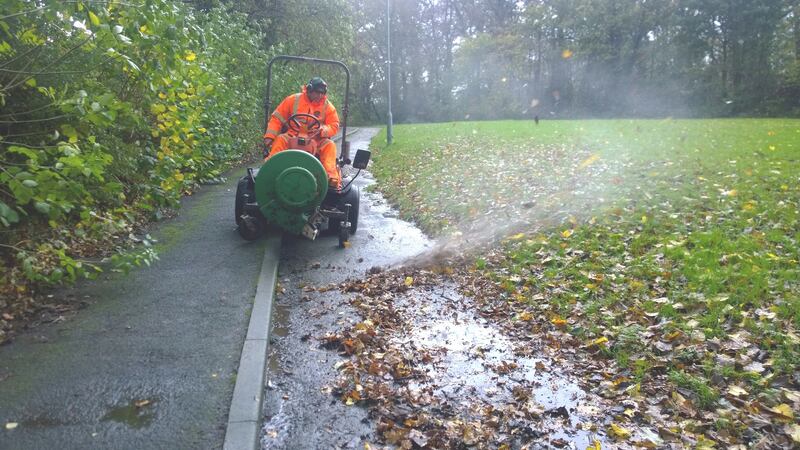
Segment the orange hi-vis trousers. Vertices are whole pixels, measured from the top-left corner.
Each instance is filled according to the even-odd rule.
[[[337,153],[336,145],[331,139],[323,139],[317,142],[318,153],[318,157],[322,164],[328,176],[329,186],[339,189],[341,188],[341,177],[337,165],[336,159]],[[288,138],[288,134],[284,133],[277,136],[272,145],[268,158],[273,155],[289,148]]]

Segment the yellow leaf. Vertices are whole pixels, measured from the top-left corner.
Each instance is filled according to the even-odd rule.
[[[728,392],[730,394],[736,397],[742,396],[748,394],[748,391],[738,386],[733,386],[729,387]]]
[[[347,397],[345,404],[348,406],[351,406],[355,404],[355,402],[352,397]]]
[[[562,58],[566,59],[570,58],[573,54],[572,50],[566,49],[562,51]]]
[[[773,145],[770,145],[769,148],[771,151],[775,151],[776,149],[777,148]]]
[[[791,408],[788,404],[783,403],[771,408],[771,411],[781,416],[785,419],[793,420],[794,416],[793,412]]]
[[[91,22],[94,26],[98,26],[100,25],[100,21],[98,17],[93,12],[89,11],[88,14]]]
[[[18,427],[18,423],[14,422],[7,422],[5,425],[5,429],[8,430],[12,430]]]
[[[602,450],[600,441],[596,439],[594,439],[591,445],[586,448],[586,450]]]
[[[404,281],[404,284],[409,287],[413,284],[413,277],[409,276],[407,276]]]
[[[782,184],[781,187],[782,190],[787,191],[789,188],[789,186],[785,184]]]
[[[583,169],[587,167],[600,159],[600,156],[596,154],[593,154],[590,156],[579,165],[578,169]]]
[[[203,127],[199,127],[201,128],[198,128],[198,131],[202,132],[200,133],[204,133],[208,130],[207,129]]]
[[[195,60],[196,59],[196,55],[194,52],[190,51],[187,50],[185,53],[185,59],[190,62]]]
[[[643,215],[641,218],[641,222],[642,224],[646,224],[648,219],[646,215]]]
[[[623,439],[628,439],[631,435],[630,431],[620,426],[615,423],[611,423],[610,428],[613,435],[618,438]]]
[[[174,178],[179,181],[183,181],[184,179],[184,174],[180,173],[176,173]]]
[[[575,232],[571,229],[568,229],[561,232],[562,237],[567,238],[568,238]]]
[[[139,31],[142,33],[146,33],[148,29],[147,26],[148,25],[143,25],[139,27]]]
[[[554,317],[551,321],[552,324],[559,328],[563,328],[566,327],[567,323],[568,322],[564,319],[559,317]]]
[[[608,342],[608,339],[604,336],[602,336],[588,343],[585,347],[605,346],[603,345]]]
[[[800,443],[800,425],[796,424],[791,424],[786,427],[786,433],[790,435],[792,439],[795,443]]]
[[[512,236],[508,238],[509,240],[514,241],[520,240],[524,238],[526,234],[522,233],[518,233],[518,234]]]
[[[526,311],[522,312],[524,313],[519,314],[518,319],[521,321],[529,321],[533,319],[533,316],[530,312]]]

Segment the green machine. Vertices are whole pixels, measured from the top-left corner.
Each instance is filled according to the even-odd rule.
[[[271,83],[271,71],[274,61],[283,60],[330,64],[342,67],[346,74],[345,104],[343,110],[341,153],[337,159],[337,169],[350,164],[359,171],[354,175],[342,179],[342,189],[329,188],[327,174],[321,162],[307,149],[307,132],[317,130],[321,125],[317,118],[308,114],[295,114],[287,119],[288,129],[296,136],[290,140],[291,149],[273,154],[259,169],[248,168],[245,176],[240,179],[237,188],[235,204],[235,217],[240,235],[247,240],[257,240],[266,230],[269,224],[293,234],[302,235],[313,240],[323,231],[329,230],[338,233],[340,247],[345,247],[351,234],[357,231],[360,199],[360,190],[351,183],[368,164],[370,157],[369,150],[358,150],[353,161],[349,160],[349,148],[346,140],[349,81],[349,71],[343,62],[292,56],[277,56],[269,62],[266,110],[268,119],[270,114],[269,92]]]

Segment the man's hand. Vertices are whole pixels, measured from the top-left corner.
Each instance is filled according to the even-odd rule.
[[[264,143],[263,156],[265,160],[269,155],[270,150],[273,142],[275,140],[272,138],[264,138]]]
[[[312,139],[319,138],[321,137],[321,128],[318,128],[318,129],[310,131],[309,130],[308,137]]]

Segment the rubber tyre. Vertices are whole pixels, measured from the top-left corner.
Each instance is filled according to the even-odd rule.
[[[339,248],[345,248],[346,244],[349,240],[350,233],[345,229],[340,227],[338,231],[338,234]]]
[[[348,220],[351,224],[350,229],[350,234],[355,234],[358,227],[359,210],[360,200],[360,189],[356,186],[352,186],[350,190],[344,195],[340,201],[340,204],[343,209],[345,203],[349,203],[351,206]]]
[[[242,238],[248,241],[253,241],[259,239],[263,234],[265,230],[265,225],[258,219],[253,217],[249,217],[245,220],[242,220],[237,229],[238,232]]]
[[[236,225],[240,225],[241,217],[244,212],[244,195],[248,190],[248,180],[246,176],[240,179],[237,185],[235,200],[235,221]]]

